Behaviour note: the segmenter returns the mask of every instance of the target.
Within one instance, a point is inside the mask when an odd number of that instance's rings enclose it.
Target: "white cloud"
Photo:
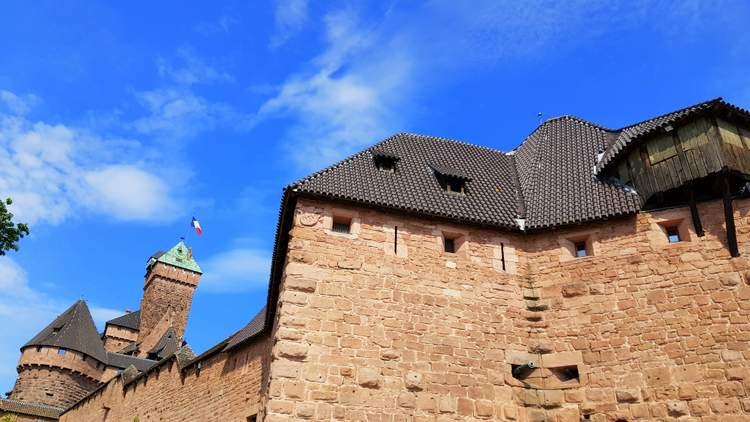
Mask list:
[[[140,142],[115,138],[104,138],[81,129],[59,124],[32,121],[20,113],[0,113],[0,183],[0,192],[13,198],[14,202],[11,208],[18,220],[32,224],[40,222],[58,223],[80,211],[89,211],[110,216],[118,220],[163,220],[167,212],[172,208],[168,206],[179,202],[159,175],[148,169],[142,160],[143,150]],[[14,109],[26,112],[23,105],[17,105]]]
[[[235,79],[229,74],[219,70],[208,64],[200,57],[196,53],[192,48],[187,47],[183,47],[178,49],[175,57],[170,60],[164,59],[158,59],[157,64],[159,75],[182,85],[191,85],[200,83],[231,82]]]
[[[271,40],[271,47],[275,48],[284,44],[303,28],[308,20],[308,0],[276,0],[275,19],[276,31]]]
[[[326,16],[328,47],[314,61],[313,72],[294,75],[283,84],[276,96],[265,102],[259,109],[256,122],[277,116],[292,116],[296,121],[287,134],[290,153],[296,164],[305,169],[319,168],[389,133],[400,124],[400,120],[395,108],[409,88],[407,82],[412,64],[407,55],[395,50],[373,55],[362,53],[377,40],[369,31],[361,27],[355,15],[350,12],[340,12]]]
[[[271,261],[269,252],[263,250],[247,248],[238,248],[219,253],[209,258],[202,267],[204,274],[201,280],[201,289],[208,292],[237,292],[257,289],[262,290],[267,287]]]
[[[98,170],[86,172],[83,177],[91,189],[91,199],[90,206],[118,219],[135,219],[139,220],[162,219],[164,214],[170,215],[174,208],[170,201],[168,187],[162,180],[154,175],[133,166],[121,165],[112,165]]]
[[[29,284],[27,274],[18,264],[8,257],[0,257],[0,289],[3,293],[0,297],[0,321],[2,321],[2,330],[0,330],[0,394],[11,390],[16,374],[15,368],[19,355],[19,348],[74,302],[78,298],[71,298],[68,303],[44,294],[36,290]],[[121,312],[89,304],[94,320],[98,327],[102,330],[105,321],[123,314]]]
[[[182,87],[166,87],[138,93],[137,97],[147,112],[145,116],[134,121],[132,125],[134,129],[143,134],[154,135],[171,139],[178,139],[182,140],[196,136],[203,131],[210,130],[220,125],[225,125],[239,122],[242,118],[234,109],[227,105],[210,101],[203,97],[197,95],[190,90]]]

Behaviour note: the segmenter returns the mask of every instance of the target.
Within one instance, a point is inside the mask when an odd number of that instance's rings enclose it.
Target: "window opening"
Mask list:
[[[444,237],[444,251],[447,253],[455,253],[455,239]]]
[[[66,350],[64,349],[58,349],[58,355],[63,356],[65,356],[66,352]]]
[[[501,242],[500,248],[501,254],[501,260],[502,270],[505,271],[506,271],[505,258],[504,247],[504,243]]]
[[[334,216],[333,218],[332,231],[338,233],[349,234],[351,230],[351,218],[343,217],[338,217]]]
[[[257,415],[253,415],[248,417],[247,418],[247,422],[257,422]]]
[[[398,226],[394,226],[394,254],[397,254],[398,252]]]
[[[681,237],[680,236],[679,231],[677,226],[670,226],[665,228],[666,230],[669,243],[677,243],[682,241]]]
[[[560,381],[565,382],[573,380],[579,381],[580,377],[578,367],[576,364],[571,366],[567,366],[554,368],[550,368],[550,370]]]
[[[588,254],[586,246],[586,242],[585,240],[583,241],[579,241],[574,243],[575,251],[575,256],[578,257],[586,257]]]

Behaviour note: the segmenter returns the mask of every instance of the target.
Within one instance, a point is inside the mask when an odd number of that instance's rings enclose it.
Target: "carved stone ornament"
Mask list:
[[[313,226],[319,222],[320,216],[316,214],[306,213],[304,213],[300,215],[299,220],[302,225],[307,226]]]

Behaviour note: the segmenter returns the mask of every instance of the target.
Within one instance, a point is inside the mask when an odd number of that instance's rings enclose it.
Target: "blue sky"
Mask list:
[[[87,299],[98,323],[139,306],[146,257],[158,249],[168,248],[189,232],[190,217],[198,216],[206,232],[200,239],[189,233],[188,241],[205,273],[195,298],[186,338],[199,353],[244,326],[265,301],[269,261],[282,186],[396,132],[404,131],[451,137],[504,150],[513,149],[538,123],[537,112],[549,117],[570,113],[609,127],[619,127],[718,95],[745,108],[750,107],[750,31],[750,3],[743,1],[568,1],[564,2],[436,1],[311,2],[296,0],[261,2],[54,2],[6,2],[0,15],[0,196],[13,196],[16,216],[31,225],[32,235],[21,242],[21,250],[0,260],[0,393],[12,389],[19,346],[79,297]]]

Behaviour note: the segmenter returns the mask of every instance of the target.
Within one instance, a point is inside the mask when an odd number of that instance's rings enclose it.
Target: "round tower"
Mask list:
[[[21,348],[21,356],[17,365],[18,378],[10,395],[9,399],[25,402],[65,408],[77,402],[99,386],[103,377],[106,366],[107,355],[85,301],[78,301],[64,312]]]

